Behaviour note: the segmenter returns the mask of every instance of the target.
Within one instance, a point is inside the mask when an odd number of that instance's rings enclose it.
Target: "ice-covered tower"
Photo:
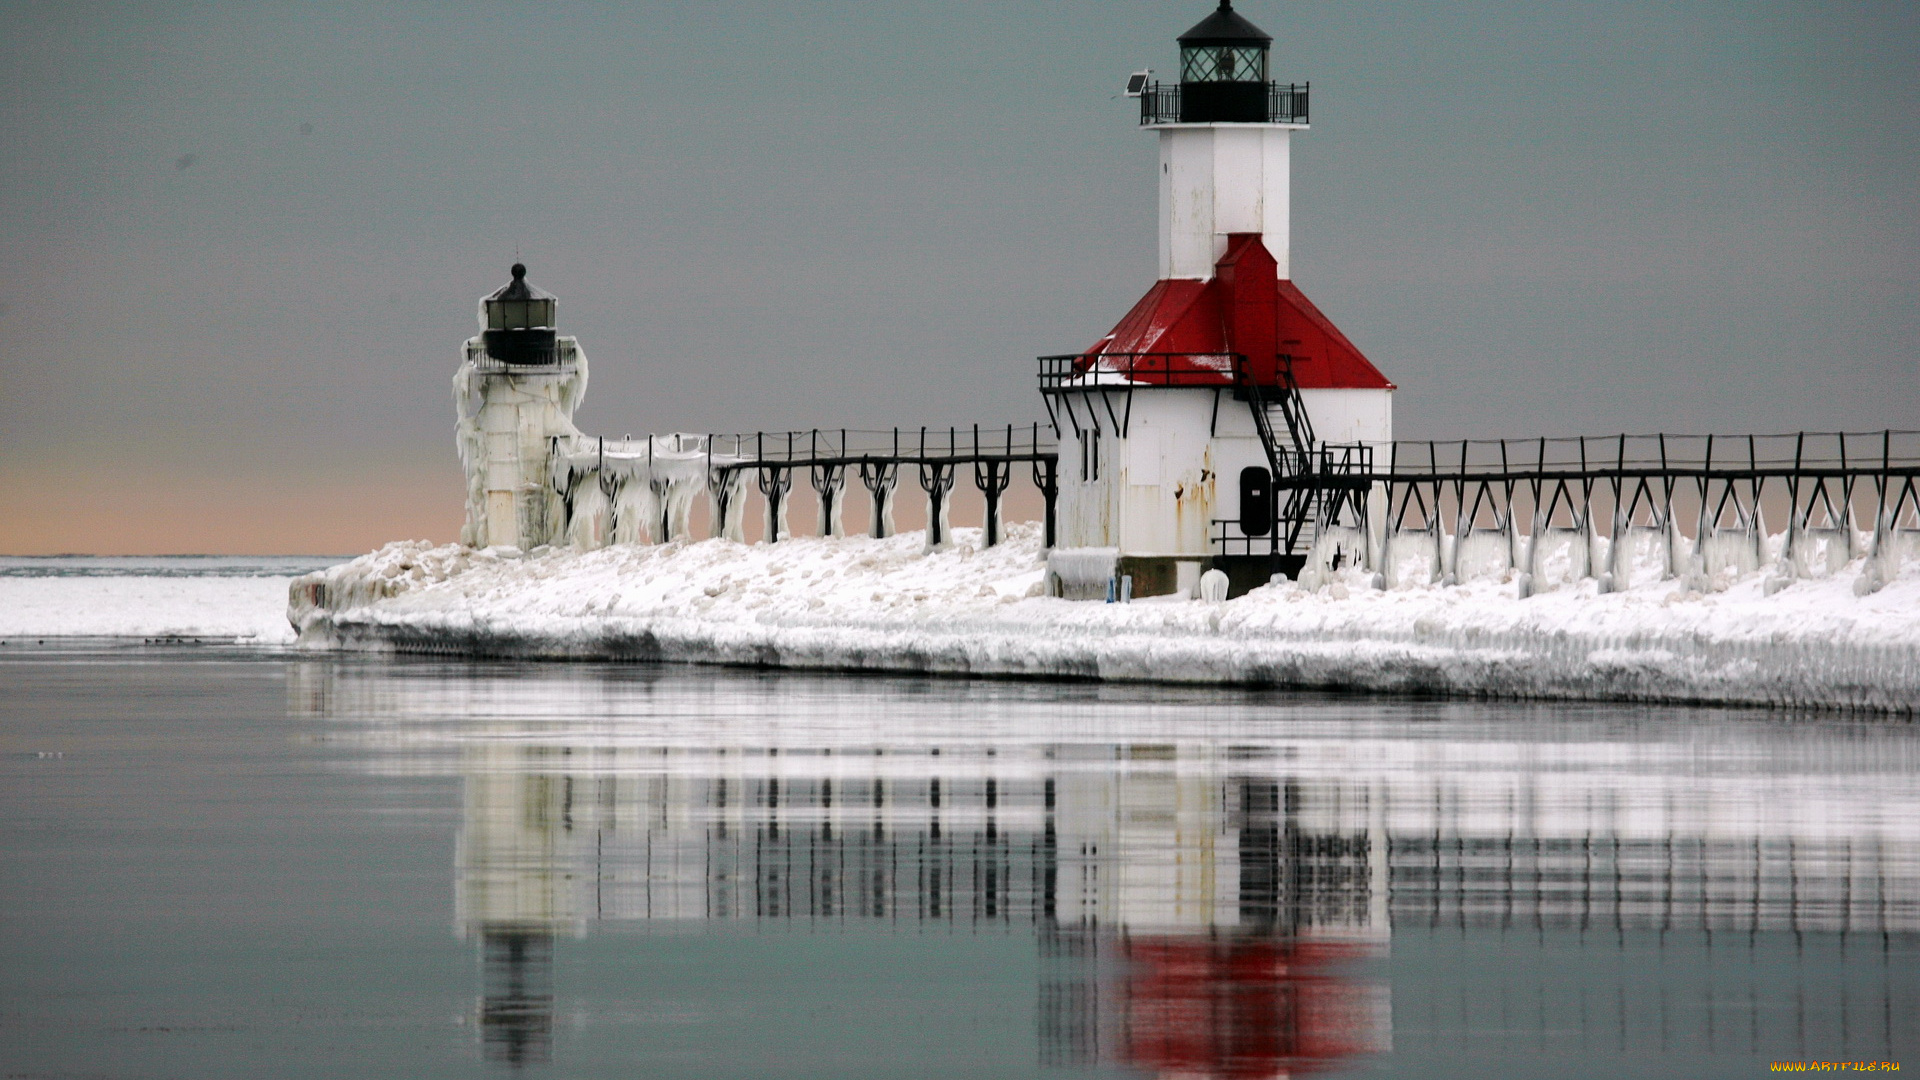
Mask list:
[[[463,361],[452,383],[458,417],[458,443],[467,481],[467,513],[461,541],[473,547],[498,546],[526,549],[554,541],[565,529],[560,499],[551,482],[550,471],[555,438],[579,436],[571,418],[588,385],[588,363],[575,338],[557,334],[555,297],[527,283],[525,265],[514,264],[511,282],[480,301],[480,333],[465,344]]]
[[[1224,2],[1180,38],[1180,82],[1164,86],[1142,71],[1127,84],[1159,142],[1159,280],[1109,334],[1080,355],[1042,358],[1041,386],[1061,434],[1060,552],[1053,562],[1069,595],[1103,589],[1102,573],[1131,577],[1135,596],[1186,590],[1208,564],[1227,570],[1238,592],[1275,572],[1298,573],[1315,538],[1294,525],[1325,504],[1300,481],[1332,456],[1351,464],[1360,446],[1383,451],[1391,439],[1391,384],[1290,280],[1290,144],[1294,134],[1307,129],[1308,88],[1269,80],[1271,38]]]

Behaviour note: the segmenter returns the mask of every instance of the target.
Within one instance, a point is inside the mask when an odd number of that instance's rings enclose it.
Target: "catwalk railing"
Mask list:
[[[1920,561],[1920,430],[1727,436],[1648,435],[1517,440],[1403,441],[1366,447],[1320,443],[1304,454],[1290,448],[1275,429],[1268,441],[1278,466],[1270,515],[1215,519],[1208,549],[1213,557],[1287,557],[1286,573],[1316,575],[1365,564],[1383,585],[1456,582],[1475,577],[1523,575],[1522,591],[1590,577],[1609,590],[1650,574],[1712,583],[1773,564],[1777,581],[1830,575],[1849,562],[1870,555],[1862,589],[1875,590],[1905,562]],[[783,539],[794,476],[802,472],[820,500],[820,533],[842,535],[848,474],[858,476],[872,503],[872,535],[891,535],[894,491],[904,468],[928,496],[929,545],[948,543],[952,489],[964,466],[984,498],[986,543],[1002,539],[1001,497],[1023,464],[1045,502],[1045,544],[1054,547],[1060,449],[1051,429],[1032,426],[803,431],[555,441],[553,480],[576,544],[634,539],[638,527],[655,540],[688,536],[686,508],[699,490],[713,501],[713,535],[740,538],[748,479],[766,500],[768,539]],[[1072,388],[1101,397],[1107,390],[1190,385],[1182,372],[1133,373],[1162,381],[1083,382]]]
[[[1058,444],[1044,438],[1036,422],[1023,430],[1010,424],[997,428],[927,428],[881,431],[821,430],[712,437],[711,454],[732,459],[719,469],[725,471],[753,470],[758,487],[769,502],[769,538],[782,534],[785,495],[792,470],[804,468],[820,502],[821,534],[838,536],[843,530],[842,498],[848,469],[855,470],[871,501],[871,536],[891,535],[893,492],[900,468],[911,465],[928,500],[927,544],[935,548],[950,542],[951,492],[959,466],[969,466],[984,503],[983,529],[986,546],[998,545],[1002,537],[1001,503],[1016,464],[1026,463],[1045,503],[1046,545],[1055,544]]]
[[[1036,423],[1024,426],[871,430],[837,429],[729,434],[649,436],[642,440],[575,439],[564,451],[556,439],[554,487],[566,500],[569,521],[576,515],[574,493],[583,491],[593,512],[603,505],[616,520],[625,505],[647,521],[649,534],[662,539],[687,535],[686,510],[695,488],[709,492],[714,535],[742,539],[746,483],[750,479],[766,501],[766,538],[773,542],[790,535],[787,518],[795,472],[802,472],[819,499],[819,529],[822,535],[842,535],[845,530],[844,500],[849,474],[857,476],[871,500],[870,534],[877,538],[894,534],[894,494],[903,468],[911,470],[928,499],[928,546],[937,547],[950,542],[951,493],[962,466],[968,468],[985,504],[984,539],[989,547],[1003,539],[1001,502],[1018,466],[1026,466],[1044,502],[1047,547],[1055,545],[1058,450],[1050,431]],[[582,483],[590,474],[599,480],[600,501]],[[642,472],[649,478],[646,486],[628,483]],[[675,487],[685,492],[675,506]],[[635,497],[622,499],[631,486]]]
[[[1779,583],[1801,576],[1827,576],[1854,559],[1871,555],[1863,590],[1878,589],[1904,559],[1920,558],[1920,431],[1885,431],[1728,436],[1652,435],[1520,440],[1399,441],[1386,448],[1385,468],[1369,476],[1372,489],[1344,521],[1320,521],[1322,535],[1341,531],[1345,552],[1363,551],[1388,584],[1518,573],[1524,590],[1578,578],[1595,577],[1604,589],[1628,586],[1635,576],[1688,577],[1704,587],[1774,562]],[[1376,532],[1360,545],[1360,529]],[[1769,519],[1784,526],[1770,533]]]

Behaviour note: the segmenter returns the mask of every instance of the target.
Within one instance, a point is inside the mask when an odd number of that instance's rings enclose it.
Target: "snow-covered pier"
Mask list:
[[[1403,693],[1739,704],[1914,713],[1920,692],[1920,432],[1437,442],[1394,440],[1378,425],[1389,389],[1303,386],[1314,357],[1280,353],[1262,370],[1241,353],[1092,352],[1040,361],[1047,425],[602,438],[579,432],[570,419],[586,388],[587,360],[577,341],[553,330],[554,299],[529,286],[517,265],[512,283],[489,298],[454,383],[469,516],[461,545],[398,544],[292,584],[289,614],[304,646],[496,656],[634,659],[854,670],[1285,686]],[[998,499],[1022,466],[1044,497],[1044,522],[1003,524]],[[929,528],[895,535],[892,496],[902,473],[915,476],[927,499]],[[952,527],[949,517],[956,477],[970,468],[987,509],[982,529]],[[819,498],[819,537],[794,536],[786,514],[799,475]],[[843,499],[854,475],[869,493],[865,535],[855,535]],[[747,510],[755,494],[766,512],[759,542],[747,543]],[[695,538],[693,507],[707,499],[707,538]]]

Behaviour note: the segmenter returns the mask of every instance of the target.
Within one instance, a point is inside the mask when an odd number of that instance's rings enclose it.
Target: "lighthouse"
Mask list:
[[[1363,475],[1392,442],[1392,384],[1292,281],[1290,167],[1293,136],[1308,129],[1309,87],[1270,79],[1271,38],[1225,1],[1179,38],[1179,82],[1169,86],[1135,74],[1127,90],[1140,101],[1140,124],[1158,136],[1158,280],[1112,330],[1082,353],[1041,358],[1040,387],[1060,438],[1060,538],[1049,564],[1062,594],[1093,596],[1124,580],[1136,597],[1189,591],[1209,566],[1227,571],[1236,594],[1279,574],[1297,575],[1314,559],[1365,560],[1366,522],[1353,522]]]
[[[526,281],[527,267],[514,263],[509,283],[480,300],[480,333],[467,341],[453,383],[457,417],[457,441],[467,481],[466,521],[460,538],[466,546],[530,549],[564,535],[566,510],[549,477],[556,440],[580,436],[571,418],[586,389],[588,363],[575,338],[560,335],[556,328],[557,298]]]

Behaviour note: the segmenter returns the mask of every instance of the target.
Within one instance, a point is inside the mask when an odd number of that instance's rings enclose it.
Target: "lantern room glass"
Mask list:
[[[554,326],[554,313],[555,303],[553,299],[531,299],[527,300],[487,300],[487,328],[496,330],[513,329],[546,328]]]
[[[1261,45],[1196,45],[1182,47],[1182,81],[1187,83],[1202,82],[1266,82],[1268,49]]]

